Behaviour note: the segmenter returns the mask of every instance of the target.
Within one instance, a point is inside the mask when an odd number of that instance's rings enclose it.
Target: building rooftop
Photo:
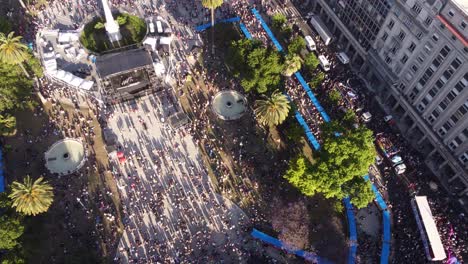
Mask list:
[[[464,11],[465,15],[468,15],[468,0],[452,0],[453,3],[457,6],[463,11]]]
[[[102,78],[119,73],[146,66],[152,64],[152,59],[150,54],[146,50],[142,49],[135,50],[131,50],[117,53],[106,54],[98,57],[96,61],[96,68],[101,78]]]

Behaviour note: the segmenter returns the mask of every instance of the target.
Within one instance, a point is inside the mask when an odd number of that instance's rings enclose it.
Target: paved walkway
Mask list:
[[[242,241],[246,236],[239,225],[247,224],[247,220],[240,209],[216,194],[204,168],[196,145],[191,136],[181,131],[173,131],[166,123],[168,113],[164,112],[168,105],[166,98],[161,100],[152,95],[133,105],[129,103],[115,107],[113,117],[109,118],[108,125],[117,136],[119,144],[127,160],[116,167],[116,180],[120,189],[124,206],[128,219],[124,219],[126,229],[120,243],[118,256],[123,264],[132,259],[138,259],[139,263],[152,263],[157,261],[168,263],[179,261],[188,262],[203,262],[214,260],[226,263],[242,263],[244,246],[247,241]],[[118,164],[116,156],[113,163]]]

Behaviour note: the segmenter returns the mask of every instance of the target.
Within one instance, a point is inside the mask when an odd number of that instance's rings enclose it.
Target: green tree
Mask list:
[[[352,180],[344,184],[343,187],[344,192],[349,194],[350,200],[353,205],[357,208],[363,208],[367,206],[375,197],[370,182],[365,180],[363,177],[357,177]]]
[[[327,198],[341,199],[348,196],[352,197],[355,207],[360,208],[365,207],[368,203],[372,201],[373,196],[369,194],[368,184],[363,182],[363,176],[368,172],[368,168],[374,161],[376,153],[373,141],[372,131],[364,127],[360,127],[356,129],[346,129],[335,122],[331,122],[322,129],[323,144],[315,163],[312,165],[306,161],[303,157],[296,157],[290,161],[289,167],[284,176],[288,181],[305,195],[310,196],[321,193]],[[340,137],[335,137],[335,132],[342,133]]]
[[[285,76],[289,77],[296,72],[301,68],[302,60],[299,55],[292,55],[290,54],[286,56],[285,61],[283,68],[282,74]]]
[[[280,13],[277,13],[272,16],[272,27],[277,30],[280,31],[282,31],[284,26],[286,25],[287,20],[286,16]]]
[[[14,135],[16,131],[16,118],[13,116],[8,114],[4,115],[0,114],[0,135],[3,136]]]
[[[22,235],[24,231],[24,227],[20,219],[6,215],[2,215],[0,218],[0,249],[6,250],[10,250],[17,246],[19,242],[18,243],[18,238]]]
[[[213,55],[215,51],[214,46],[214,26],[215,22],[214,17],[214,10],[219,7],[223,4],[223,0],[202,0],[202,5],[206,8],[207,8],[211,10],[211,26],[212,44],[212,53]]]
[[[246,92],[253,90],[255,90],[259,93],[264,93],[269,90],[280,85],[281,78],[280,74],[283,69],[283,67],[279,53],[271,48],[264,48],[258,40],[247,40],[243,39],[232,43],[228,54],[227,61],[236,77],[240,77],[241,81],[241,84]]]
[[[297,36],[292,40],[288,46],[288,53],[291,54],[300,54],[301,50],[302,50],[306,47],[306,43],[305,39],[301,36]]]
[[[98,22],[94,25],[94,29],[98,30],[103,29],[105,28],[105,24],[102,22]]]
[[[116,19],[117,22],[119,26],[122,26],[126,24],[127,22],[127,16],[125,15],[119,15]]]
[[[341,93],[336,89],[332,89],[332,90],[329,94],[329,99],[333,104],[338,105],[342,97],[341,98]]]
[[[298,122],[294,120],[290,120],[288,123],[288,125],[285,130],[285,132],[287,139],[296,143],[300,141],[300,140],[304,135],[304,131],[302,127],[300,126]]]
[[[357,119],[356,113],[353,110],[349,109],[344,113],[344,115],[342,119],[343,126],[347,127],[348,128],[352,128],[352,126],[356,123]]]
[[[14,64],[19,65],[27,77],[30,77],[23,65],[23,62],[29,58],[28,48],[25,44],[21,43],[22,36],[14,36],[14,32],[10,32],[7,36],[6,34],[0,32],[0,61],[7,64]]]
[[[16,209],[16,211],[22,213],[26,215],[36,215],[47,211],[53,201],[53,188],[47,182],[43,181],[43,177],[39,178],[33,182],[29,176],[26,176],[22,183],[15,181],[12,184],[12,191],[9,196],[13,201],[12,207]]]
[[[25,264],[26,262],[24,258],[23,259],[24,254],[23,249],[19,244],[18,246],[11,250],[10,250],[4,254],[0,257],[0,263],[3,264]]]
[[[290,104],[287,97],[283,94],[277,90],[272,93],[270,97],[263,96],[264,99],[255,101],[256,106],[254,111],[259,123],[267,127],[277,126],[283,122],[287,118],[290,108]]]
[[[318,72],[320,73],[316,74],[310,82],[309,84],[311,88],[315,88],[319,86],[323,82],[325,78],[325,74],[322,72]]]
[[[304,61],[304,65],[307,71],[312,72],[317,68],[320,63],[320,62],[313,52],[309,52]]]

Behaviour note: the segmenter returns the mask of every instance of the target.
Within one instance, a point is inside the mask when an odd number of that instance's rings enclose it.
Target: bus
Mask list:
[[[411,201],[412,210],[413,210],[423,243],[427,259],[431,261],[440,261],[445,259],[446,255],[445,250],[443,245],[435,222],[431,212],[430,206],[427,200],[427,196],[415,196]]]
[[[320,36],[324,42],[325,45],[329,45],[332,39],[332,35],[328,29],[322,21],[318,15],[312,15],[310,19],[310,22],[313,27],[315,30]]]

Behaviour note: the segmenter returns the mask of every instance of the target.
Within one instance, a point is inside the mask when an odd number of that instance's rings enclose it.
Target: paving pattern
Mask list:
[[[124,221],[126,229],[120,243],[116,259],[123,263],[139,263],[208,261],[212,260],[236,263],[243,263],[242,245],[248,241],[241,241],[246,237],[241,228],[249,224],[239,208],[215,193],[192,137],[182,130],[175,131],[166,123],[167,109],[171,109],[169,100],[151,95],[135,103],[127,103],[115,106],[114,112],[109,116],[108,126],[118,137],[119,150],[125,155],[126,161],[120,163],[115,155],[113,162],[116,166],[115,173],[127,217]]]

